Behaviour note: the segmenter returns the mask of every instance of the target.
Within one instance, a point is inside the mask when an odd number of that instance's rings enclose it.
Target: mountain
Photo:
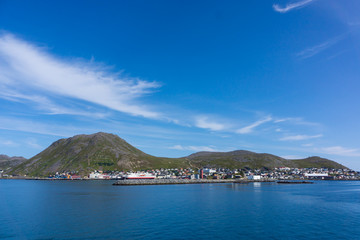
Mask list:
[[[305,159],[293,160],[291,161],[293,162],[300,168],[308,168],[313,167],[320,168],[325,166],[327,168],[342,169],[346,169],[348,168],[344,166],[334,161],[333,161],[323,158],[315,156],[311,157],[309,157]]]
[[[82,176],[94,170],[133,170],[148,169],[171,168],[186,168],[190,167],[195,168],[208,167],[237,168],[263,168],[272,169],[276,167],[316,167],[339,168],[347,168],[337,163],[320,157],[311,157],[306,159],[292,160],[288,160],[274,155],[263,153],[257,153],[241,150],[229,152],[200,152],[181,158],[168,158],[151,156],[134,147],[116,135],[107,133],[99,132],[99,133],[88,135],[77,135],[73,137],[56,141],[43,151],[30,159],[14,167],[11,173],[16,174],[35,176],[46,176],[55,172],[72,171],[78,171]]]
[[[5,170],[13,168],[19,165],[27,160],[27,159],[23,157],[13,156],[15,157],[10,157],[6,155],[1,155],[0,153],[0,168],[1,170]]]
[[[238,151],[224,152],[201,152],[193,154],[187,157],[192,163],[196,165],[200,165],[210,167],[240,168],[252,168],[250,169],[259,168],[257,169],[264,168],[272,169],[276,167],[286,166],[290,167],[294,167],[298,166],[291,161],[274,155],[263,153],[256,153],[248,151],[242,150],[236,150]]]
[[[73,137],[65,139],[61,139],[53,143],[46,149],[30,159],[26,162],[14,168],[12,174],[26,174],[32,176],[45,176],[56,172],[71,171],[79,171],[80,174],[85,174],[94,170],[132,170],[158,168],[164,167],[169,168],[188,166],[185,159],[175,159],[156,157],[147,154],[134,147],[116,135],[107,133],[99,132],[99,133],[88,135],[77,135]]]
[[[311,157],[303,159],[294,160],[290,160],[279,157],[271,154],[263,153],[257,153],[248,151],[240,150],[235,151],[227,152],[199,152],[191,155],[187,157],[193,165],[201,166],[214,167],[237,168],[242,168],[259,169],[263,168],[268,169],[272,169],[276,167],[306,168],[323,168],[347,169],[347,167],[330,160],[324,158],[318,157]]]

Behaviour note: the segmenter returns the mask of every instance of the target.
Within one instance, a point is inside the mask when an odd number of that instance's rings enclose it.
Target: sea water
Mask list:
[[[68,181],[0,180],[0,239],[216,239],[360,239],[360,181],[317,181],[313,184],[298,184],[294,185],[267,183],[231,184],[233,183],[174,185],[129,186],[112,186],[113,181]]]

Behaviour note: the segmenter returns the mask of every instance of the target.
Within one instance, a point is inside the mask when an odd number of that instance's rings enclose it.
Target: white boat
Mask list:
[[[155,179],[155,175],[148,173],[131,173],[126,175],[123,177],[126,179]]]

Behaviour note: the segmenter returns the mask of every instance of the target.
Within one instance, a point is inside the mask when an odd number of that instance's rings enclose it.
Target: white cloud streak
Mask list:
[[[159,87],[159,84],[155,82],[149,82],[138,79],[122,77],[118,74],[111,73],[105,69],[91,63],[69,62],[52,56],[41,49],[24,41],[20,40],[9,34],[4,34],[0,36],[0,65],[2,69],[0,76],[0,83],[1,87],[6,87],[19,93],[31,90],[48,94],[77,99],[100,105],[121,112],[135,116],[141,116],[147,118],[158,119],[162,118],[161,114],[152,110],[147,106],[136,101],[141,97]]]
[[[171,149],[187,151],[195,151],[197,152],[202,151],[215,152],[219,150],[217,150],[212,146],[185,146],[179,145],[175,145],[171,147],[168,148]]]
[[[65,115],[72,115],[85,116],[95,118],[103,118],[109,115],[107,114],[98,112],[90,111],[85,111],[82,109],[65,107],[55,103],[48,98],[44,96],[38,95],[23,94],[18,92],[15,92],[4,87],[0,93],[0,97],[7,100],[15,102],[30,102],[34,103],[37,109],[45,112],[45,114],[54,115],[60,114]]]
[[[312,122],[304,121],[303,118],[297,117],[290,117],[286,118],[279,118],[274,120],[274,123],[283,123],[287,122],[293,124],[300,125],[317,126],[321,126],[321,124],[314,122]]]
[[[303,7],[308,4],[309,4],[315,0],[302,0],[304,1],[300,1],[292,3],[287,4],[285,7],[281,7],[281,6],[277,4],[273,4],[273,8],[276,12],[285,13],[289,11]]]
[[[266,118],[255,122],[250,125],[247,126],[239,129],[235,131],[237,132],[235,133],[244,134],[251,133],[254,129],[255,128],[263,124],[272,120],[273,119],[270,116],[266,117]]]
[[[297,155],[286,155],[282,156],[279,156],[285,159],[301,159],[305,158]]]
[[[224,130],[226,128],[225,124],[223,124],[213,121],[209,120],[208,117],[202,116],[195,118],[195,126],[200,128],[209,129],[213,131],[217,131]]]
[[[296,120],[299,118],[283,118],[279,119],[275,119],[274,122],[274,123],[278,123],[288,121]]]
[[[303,147],[310,147],[314,145],[312,143],[308,143],[306,144],[302,144]]]
[[[312,57],[325,50],[334,45],[338,42],[343,39],[345,35],[341,35],[341,36],[336,37],[324,42],[314,46],[307,48],[300,52],[295,55],[301,59],[306,59]]]
[[[92,133],[96,132],[96,129],[90,129],[82,128],[78,126],[70,126],[55,124],[48,123],[44,123],[37,121],[13,118],[0,117],[0,129],[6,130],[17,131],[32,133],[48,135],[62,137],[70,137],[76,134],[83,133]]]
[[[323,136],[322,134],[317,134],[319,135],[300,135],[288,136],[278,139],[281,141],[297,141],[306,140],[310,139],[319,138]]]

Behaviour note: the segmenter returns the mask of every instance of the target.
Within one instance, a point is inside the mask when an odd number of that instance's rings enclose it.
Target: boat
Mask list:
[[[155,179],[155,175],[148,173],[130,173],[126,175],[123,177],[126,179]]]

